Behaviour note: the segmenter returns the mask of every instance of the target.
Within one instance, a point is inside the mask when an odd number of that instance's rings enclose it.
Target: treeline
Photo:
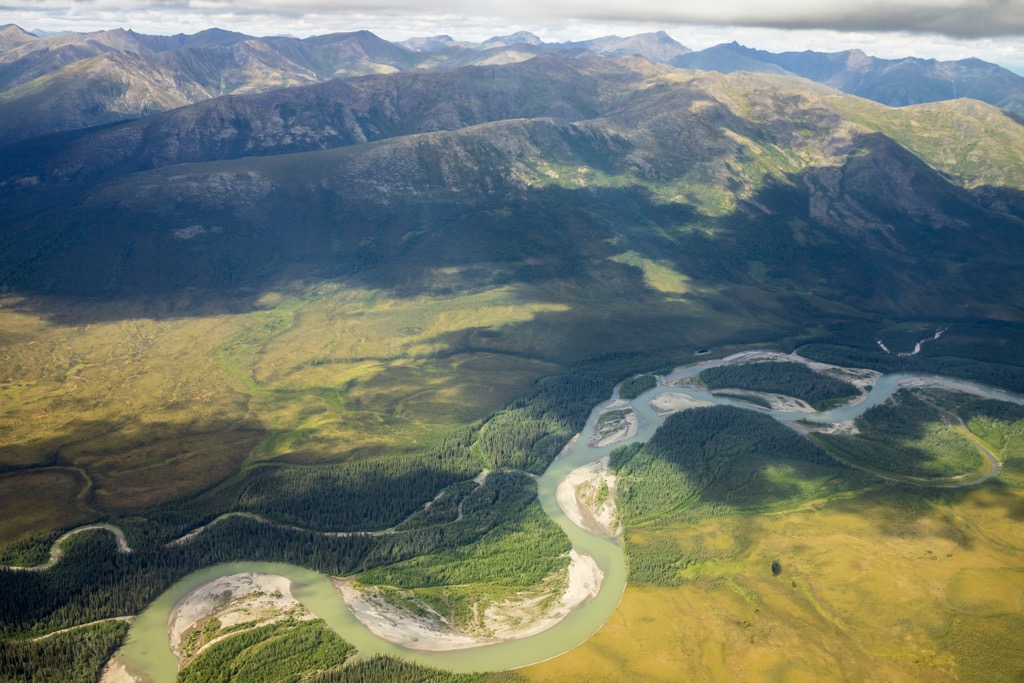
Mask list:
[[[372,568],[360,577],[360,583],[411,589],[473,584],[482,584],[519,587],[533,585],[551,573],[563,569],[568,564],[564,556],[572,547],[564,533],[543,513],[537,500],[535,483],[526,474],[497,472],[490,475],[485,485],[465,499],[463,519],[451,525],[386,537],[368,554],[365,565]]]
[[[999,476],[999,481],[1015,488],[1024,488],[1024,406],[1002,401],[982,399],[976,399],[967,402],[956,409],[957,414],[964,420],[971,432],[993,449],[995,455],[1003,461],[1004,467]]]
[[[407,531],[456,521],[459,513],[459,506],[467,496],[478,488],[478,484],[472,480],[466,480],[454,484],[446,488],[425,507],[415,512],[395,528],[400,531]]]
[[[497,414],[481,431],[475,424],[458,430],[432,451],[416,457],[378,457],[323,466],[255,466],[212,488],[165,505],[105,520],[123,528],[134,553],[118,553],[109,533],[80,533],[68,541],[64,559],[44,572],[0,572],[0,637],[35,635],[108,617],[136,614],[182,576],[200,568],[222,562],[248,560],[281,561],[336,575],[366,567],[378,569],[401,563],[405,586],[436,582],[437,572],[451,561],[448,571],[472,581],[504,573],[521,582],[557,567],[569,545],[563,533],[540,512],[534,483],[523,475],[495,472],[480,490],[466,481],[481,470],[481,454],[493,470],[500,464],[540,472],[583,425],[593,405],[607,398],[616,382],[640,369],[666,365],[668,359],[639,354],[606,356],[571,368],[566,373],[539,381],[537,394]],[[447,487],[453,488],[399,534],[374,537],[358,536],[338,538],[236,518],[220,521],[186,543],[170,546],[166,544],[229,510],[250,511],[280,523],[327,531],[380,530],[400,523]],[[486,542],[490,557],[477,572],[465,551]],[[409,560],[427,556],[431,574],[415,577]],[[34,542],[39,552],[49,549],[42,536]],[[32,543],[17,552],[32,559]],[[536,567],[529,564],[538,553],[545,558]],[[464,518],[455,522],[461,502]]]
[[[468,491],[464,496],[452,496],[454,511],[451,521],[381,536],[362,535],[335,537],[304,530],[283,528],[246,518],[227,518],[185,543],[168,547],[145,547],[130,553],[117,552],[114,538],[106,532],[76,534],[64,544],[65,556],[54,567],[42,572],[0,571],[0,638],[39,634],[94,620],[137,613],[180,578],[204,566],[233,561],[276,561],[307,567],[326,574],[340,575],[371,568],[366,580],[413,588],[451,583],[487,582],[529,585],[562,566],[569,544],[561,530],[540,511],[534,480],[522,472],[492,472],[482,487],[465,481],[452,489]],[[472,549],[486,537],[489,544],[486,556],[474,556]],[[455,522],[459,502],[463,509],[463,517]]]
[[[264,683],[268,681],[300,681],[312,672],[331,670],[341,666],[354,651],[353,647],[327,626],[322,620],[300,621],[290,619],[258,627],[230,637],[206,649],[178,674],[178,683]]]
[[[625,380],[621,385],[619,393],[620,398],[630,400],[636,398],[648,390],[653,389],[656,385],[656,379],[654,375],[647,374]]]
[[[711,368],[700,372],[700,379],[711,389],[737,389],[782,394],[803,400],[816,409],[820,411],[858,395],[858,390],[850,383],[813,371],[802,363],[788,362],[757,362]]]
[[[461,502],[463,509],[463,519],[449,523],[413,529],[406,532],[380,537],[361,565],[365,568],[381,567],[445,549],[451,549],[472,543],[488,532],[504,522],[519,519],[527,507],[536,500],[536,485],[527,475],[517,472],[493,472],[488,477],[483,486],[477,487],[471,482],[474,488]]]
[[[858,465],[895,474],[922,477],[950,477],[969,473],[979,470],[983,458],[974,445],[953,427],[944,423],[934,408],[920,400],[911,391],[901,390],[884,404],[868,409],[856,422],[861,433],[854,435],[811,434],[810,439],[841,458]]]
[[[123,640],[128,630],[128,623],[121,621],[109,621],[82,627],[66,633],[58,633],[39,640],[28,640],[14,641],[0,638],[0,681],[31,683],[95,683],[98,679],[102,668]]]
[[[0,565],[6,565],[28,567],[43,564],[49,560],[49,550],[53,543],[60,535],[60,531],[54,531],[35,533],[23,537],[17,541],[0,547]]]
[[[869,476],[839,463],[807,439],[767,415],[725,405],[691,410],[671,415],[646,444],[633,444],[612,451],[611,466],[619,475],[616,500],[627,532],[625,548],[633,584],[678,585],[681,571],[694,562],[706,561],[697,548],[682,552],[671,534],[657,534],[658,527],[668,524],[691,522],[704,517],[762,510],[842,490],[867,480]]]
[[[308,679],[309,683],[496,683],[521,683],[525,680],[514,672],[505,672],[462,674],[434,669],[393,657],[385,656],[375,656],[369,659],[351,663],[339,669],[314,675]]]
[[[132,548],[157,548],[207,523],[227,511],[253,512],[276,522],[321,531],[374,531],[395,526],[435,496],[439,490],[474,476],[481,468],[480,460],[471,452],[477,426],[470,424],[445,436],[440,446],[420,456],[382,456],[340,463],[310,466],[258,465],[215,487],[151,509],[141,510],[108,520],[123,529]]]
[[[618,487],[624,520],[628,524],[631,517],[643,520],[679,507],[683,504],[711,503],[743,507],[759,507],[790,497],[795,490],[776,480],[766,478],[762,470],[775,463],[807,463],[824,468],[848,470],[804,437],[766,415],[730,406],[716,406],[685,411],[670,416],[646,444],[617,449],[612,456],[610,464],[624,475]]]
[[[434,462],[411,458],[384,457],[337,466],[332,465],[301,467],[266,466],[251,468],[241,487],[236,509],[266,516],[278,522],[326,531],[372,531],[395,526],[435,496],[438,491],[477,473],[480,467],[469,459],[467,446],[467,457],[459,462]]]
[[[215,525],[189,543],[167,548],[138,550],[131,553],[118,553],[114,538],[107,532],[83,532],[72,537],[64,545],[65,557],[53,567],[43,572],[0,571],[0,638],[34,635],[110,617],[137,614],[177,580],[200,568],[219,563],[248,560],[282,562],[304,566],[329,574],[342,574],[353,570],[373,542],[366,536],[335,538],[302,531],[283,529],[241,518],[232,518]]]

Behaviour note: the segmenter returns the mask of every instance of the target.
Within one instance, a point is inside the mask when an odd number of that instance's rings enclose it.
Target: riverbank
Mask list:
[[[702,407],[708,407],[716,405],[709,401],[705,401],[681,394],[666,392],[657,395],[650,401],[650,405],[659,417],[663,417],[678,412],[685,410]]]
[[[573,523],[585,530],[611,538],[619,538],[621,533],[615,496],[618,478],[610,472],[609,465],[610,456],[605,456],[589,464],[584,465],[570,472],[560,483],[556,492],[556,499],[560,508]]]
[[[617,399],[608,404],[598,417],[596,422],[594,434],[588,442],[589,446],[593,448],[601,448],[623,442],[635,436],[638,426],[638,419],[629,402],[623,399]]]
[[[168,640],[171,650],[183,666],[215,642],[221,640],[226,633],[246,630],[285,618],[310,619],[314,617],[292,596],[290,580],[280,575],[256,573],[240,573],[218,578],[202,585],[182,598],[172,610],[168,626]]]
[[[453,651],[521,639],[543,632],[556,625],[581,605],[599,593],[605,575],[593,558],[572,549],[566,579],[566,588],[554,605],[544,610],[544,604],[554,596],[549,592],[542,590],[534,594],[522,595],[489,605],[480,616],[482,635],[465,633],[428,607],[417,613],[389,602],[378,589],[357,587],[352,579],[333,578],[334,586],[352,613],[372,633],[389,642],[409,649],[433,652]],[[551,576],[544,584],[560,584],[559,577]]]

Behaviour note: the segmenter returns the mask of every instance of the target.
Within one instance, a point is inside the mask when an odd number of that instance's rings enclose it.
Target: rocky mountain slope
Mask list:
[[[9,219],[0,242],[2,283],[10,290],[100,296],[265,286],[298,269],[312,277],[359,277],[372,286],[420,292],[436,268],[479,268],[476,286],[505,282],[583,282],[608,276],[612,258],[627,252],[663,265],[693,284],[692,299],[726,291],[753,300],[768,295],[814,314],[842,306],[869,314],[1018,316],[1023,302],[1014,294],[1024,258],[1020,216],[1024,127],[995,108],[968,101],[892,110],[790,77],[683,72],[638,58],[582,59],[546,56],[505,66],[372,76],[208,101],[144,119],[6,150],[0,208]],[[990,161],[978,159],[973,139],[962,131],[977,130],[1003,152]]]
[[[287,37],[255,37],[214,28],[194,35],[150,36],[120,29],[86,34],[65,33],[39,38],[13,25],[0,27],[0,138],[9,141],[29,139],[42,134],[80,129],[139,117],[230,94],[248,94],[354,76],[412,71],[455,69],[472,65],[499,65],[525,61],[541,55],[578,56],[639,56],[678,67],[731,72],[744,71],[795,75],[892,106],[970,97],[1016,112],[1024,111],[1024,79],[995,65],[977,60],[946,62],[916,59],[880,60],[856,50],[831,54],[810,52],[776,54],[747,48],[734,43],[693,52],[663,32],[547,44],[532,33],[521,32],[476,43],[437,36],[391,43],[365,31],[329,34],[302,39]]]

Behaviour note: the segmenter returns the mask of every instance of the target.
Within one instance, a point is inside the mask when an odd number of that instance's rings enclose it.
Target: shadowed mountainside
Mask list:
[[[1019,196],[1019,166],[986,165],[952,144],[934,145],[935,133],[983,121],[1009,158],[1024,142],[1020,123],[976,104],[890,111],[788,78],[679,72],[638,58],[581,61],[545,56],[525,63],[427,73],[365,77],[255,95],[220,98],[145,119],[73,135],[50,147],[9,148],[0,203],[9,219],[3,238],[2,282],[10,291],[98,296],[264,287],[298,270],[319,277],[359,276],[372,286],[407,292],[423,291],[433,269],[489,264],[475,285],[601,278],[609,259],[628,252],[664,266],[691,282],[688,298],[727,288],[801,300],[813,309],[840,304],[875,313],[1019,316],[1009,283],[1020,277],[1020,218],[992,196]],[[924,133],[913,122],[928,120]]]

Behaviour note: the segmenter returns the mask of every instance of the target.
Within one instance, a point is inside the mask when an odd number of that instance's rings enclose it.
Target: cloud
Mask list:
[[[0,23],[14,22],[28,29],[91,31],[122,27],[153,34],[193,33],[213,26],[255,35],[291,34],[298,37],[364,28],[390,40],[445,33],[464,40],[483,40],[489,37],[528,29],[548,41],[578,40],[611,34],[626,35],[663,29],[692,50],[734,40],[749,46],[774,51],[798,50],[835,51],[857,47],[872,55],[889,58],[911,56],[948,60],[976,56],[1024,74],[1024,0],[895,0],[885,4],[872,0],[774,0],[714,0],[697,3],[692,0],[635,0],[612,2],[603,0],[428,0],[210,0],[27,0],[0,8]]]
[[[669,3],[653,0],[632,0],[628,3],[566,0],[546,2],[527,1],[518,4],[521,12],[530,7],[543,8],[550,14],[611,21],[632,20],[674,23],[760,27],[783,29],[823,29],[847,32],[856,31],[925,33],[967,38],[1024,35],[1024,0],[899,0],[888,2],[849,0],[835,3],[818,0],[778,0],[774,2],[759,0],[718,0],[700,3]]]
[[[710,2],[650,0],[493,0],[485,5],[477,0],[385,0],[381,2],[366,0],[74,0],[27,0],[15,6],[0,7],[5,14],[19,11],[38,16],[84,17],[101,13],[131,15],[176,8],[201,18],[258,16],[296,19],[304,17],[405,16],[423,13],[454,17],[486,15],[494,19],[534,22],[550,20],[577,20],[761,27],[781,29],[823,29],[841,31],[928,33],[964,38],[1024,35],[1024,0],[896,0],[887,3],[876,0],[844,0],[838,3],[819,0],[717,0]]]

